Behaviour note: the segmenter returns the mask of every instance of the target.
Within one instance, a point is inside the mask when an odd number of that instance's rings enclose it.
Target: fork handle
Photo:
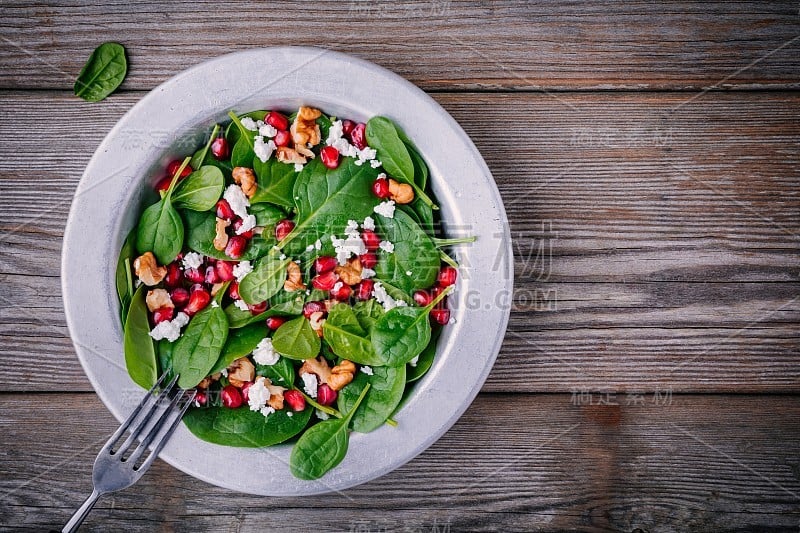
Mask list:
[[[101,494],[101,493],[94,489],[88,497],[67,523],[62,530],[62,533],[72,533],[78,529],[97,501]]]

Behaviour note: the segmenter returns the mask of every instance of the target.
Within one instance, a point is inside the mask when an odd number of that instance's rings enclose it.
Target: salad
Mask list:
[[[197,390],[196,401],[183,420],[199,439],[226,446],[265,447],[296,438],[290,460],[291,473],[301,479],[317,479],[341,462],[347,450],[350,431],[368,433],[386,424],[397,426],[393,418],[412,387],[432,366],[439,332],[452,321],[446,300],[457,280],[457,264],[443,249],[475,239],[444,239],[436,235],[438,209],[429,191],[429,169],[412,142],[391,120],[377,115],[364,124],[332,117],[313,107],[301,107],[292,115],[273,110],[230,115],[230,123],[214,125],[207,143],[189,157],[171,162],[155,187],[159,200],[145,209],[121,249],[115,277],[124,331],[125,362],[132,380],[149,389],[163,372],[177,377],[180,388]]]

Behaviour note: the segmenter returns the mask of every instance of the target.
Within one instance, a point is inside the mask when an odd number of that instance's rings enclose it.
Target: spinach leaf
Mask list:
[[[295,374],[295,370],[291,360],[281,356],[278,361],[273,365],[264,365],[256,364],[256,373],[269,378],[275,384],[289,388],[293,387]]]
[[[216,234],[216,217],[214,212],[200,212],[188,210],[183,210],[182,214],[186,224],[186,244],[191,250],[216,259],[231,260],[223,251],[216,250],[213,245],[213,241]],[[254,260],[267,254],[275,244],[274,237],[265,238],[261,236],[253,236],[240,260]]]
[[[140,254],[151,251],[157,259],[159,264],[166,265],[174,260],[182,249],[184,237],[184,229],[183,222],[178,212],[172,205],[171,198],[181,173],[188,163],[190,158],[186,158],[173,176],[169,188],[164,196],[156,203],[145,209],[140,218],[137,231],[136,247]]]
[[[373,367],[371,376],[359,371],[354,380],[339,392],[338,401],[338,409],[343,412],[351,412],[356,401],[367,384],[371,384],[371,388],[352,418],[352,427],[355,432],[368,433],[383,425],[396,408],[402,398],[406,382],[406,369],[404,365],[399,367]]]
[[[314,358],[318,355],[321,345],[320,339],[316,332],[312,329],[310,323],[303,315],[284,323],[276,330],[273,336],[273,346],[276,351],[288,358],[298,360],[304,360]]]
[[[420,353],[415,365],[407,364],[406,382],[410,383],[418,380],[425,375],[432,366],[436,353],[437,340],[441,332],[441,328],[436,328],[432,333],[431,338],[426,348]]]
[[[121,321],[124,326],[133,294],[131,266],[135,256],[134,242],[136,235],[136,227],[128,235],[124,242],[119,255],[115,275],[115,282],[120,305],[120,311]]]
[[[225,136],[231,146],[235,146],[241,136],[240,129],[236,123],[231,121],[226,128]],[[263,121],[267,114],[267,111],[261,110],[250,112],[238,115],[239,121],[243,118],[248,117],[256,121],[260,120]]]
[[[278,207],[269,203],[263,202],[261,203],[252,203],[249,209],[249,213],[255,216],[257,225],[263,227],[271,227],[287,217],[284,211]]]
[[[250,411],[248,407],[244,406],[236,409],[217,407],[194,409],[187,412],[183,419],[190,431],[204,441],[227,446],[257,448],[281,443],[295,436],[305,428],[314,410],[309,407],[300,412],[293,412],[292,417],[288,416],[289,410],[285,409],[271,414],[265,418],[259,411]]]
[[[267,300],[276,294],[282,289],[287,276],[286,272],[286,268],[291,259],[287,258],[282,260],[269,255],[260,260],[252,272],[245,277],[239,285],[239,292],[240,296],[246,303],[253,304],[257,304]]]
[[[106,42],[97,47],[92,53],[81,71],[74,85],[74,94],[87,101],[96,102],[104,99],[120,86],[127,73],[127,61],[124,47],[120,44],[113,42]]]
[[[290,470],[295,477],[306,480],[318,479],[341,462],[346,455],[349,443],[348,427],[355,412],[369,390],[371,384],[367,384],[350,412],[343,418],[324,421],[309,428],[300,438],[295,445],[290,456]]]
[[[357,316],[352,307],[347,304],[341,303],[336,305],[331,309],[323,326],[324,338],[336,355],[360,364],[371,365],[379,365],[386,363],[378,357],[365,331],[359,323]]]
[[[126,366],[131,379],[140,386],[149,390],[155,383],[158,377],[155,350],[153,340],[149,335],[150,331],[147,306],[145,300],[148,288],[142,284],[136,291],[132,298],[124,329],[124,349]]]
[[[433,242],[413,219],[403,211],[397,210],[391,220],[377,215],[376,220],[383,238],[394,244],[394,252],[390,254],[383,252],[379,252],[379,261],[375,269],[378,277],[410,294],[417,290],[429,287],[435,283],[440,264],[440,257],[437,249]]]
[[[414,167],[413,162],[406,146],[400,138],[392,121],[385,117],[376,116],[367,121],[366,138],[369,146],[377,150],[379,159],[389,175],[399,180],[410,183],[414,181]]]
[[[328,240],[332,229],[342,232],[349,219],[362,220],[371,214],[379,199],[372,194],[371,185],[379,173],[367,164],[358,166],[353,158],[345,158],[337,169],[327,169],[318,157],[304,166],[303,171],[297,176],[293,196],[296,200],[297,213],[295,229],[278,245],[286,248],[288,253],[296,255],[303,253],[308,245],[314,243],[317,239]]]
[[[179,208],[184,208],[196,211],[206,211],[213,208],[223,193],[225,181],[221,170],[214,166],[203,166],[190,174],[186,179],[182,180],[176,188],[172,198],[173,205]]]
[[[280,162],[274,156],[264,162],[257,158],[253,159],[253,168],[256,174],[258,187],[256,193],[251,199],[251,203],[269,202],[290,208],[294,207],[295,203],[293,196],[294,185],[298,174],[292,165]]]
[[[429,171],[427,165],[417,150],[412,145],[404,141],[405,144],[412,161],[414,170],[414,181],[420,189],[425,190],[427,186],[429,175]]]
[[[193,155],[189,163],[190,167],[196,170],[203,166],[207,155],[211,145],[217,137],[220,128],[218,124],[215,124],[213,129],[206,144]]]
[[[201,380],[207,376],[218,360],[228,335],[228,324],[225,314],[221,308],[210,305],[198,313],[192,318],[183,334],[177,341],[173,354],[173,370],[180,375],[178,384],[181,388],[186,389],[196,386]]]
[[[303,293],[298,291],[294,292],[281,291],[270,299],[270,308],[260,314],[254,315],[248,310],[241,310],[233,304],[228,305],[225,309],[225,313],[228,319],[230,329],[240,328],[256,322],[262,321],[271,316],[288,316],[301,314],[304,302]]]
[[[173,379],[174,375],[172,368],[172,358],[175,344],[166,339],[162,339],[157,342],[157,351],[159,366],[159,375],[165,372],[167,373],[166,380],[167,383]]]
[[[237,126],[239,133],[239,137],[234,146],[231,156],[231,163],[233,167],[245,167],[252,168],[255,155],[254,150],[254,139],[258,131],[249,130],[243,126],[240,119],[231,110],[228,114],[233,122]]]
[[[317,118],[315,122],[319,126],[320,130],[320,136],[323,142],[327,139],[332,122],[330,118],[323,113],[321,116]]]
[[[230,330],[224,346],[215,364],[208,372],[208,374],[213,374],[227,368],[234,361],[250,354],[263,339],[267,336],[268,332],[266,326],[262,323],[253,323],[253,324],[231,331]]]
[[[368,332],[374,324],[384,313],[382,306],[374,299],[369,299],[369,300],[357,302],[353,307],[353,311],[362,329]]]

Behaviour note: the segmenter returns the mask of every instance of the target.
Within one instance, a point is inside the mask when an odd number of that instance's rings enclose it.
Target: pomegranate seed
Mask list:
[[[205,257],[205,261],[208,266],[215,266],[218,260],[212,257]]]
[[[197,291],[205,291],[205,287],[202,284],[203,279],[198,283],[193,284],[190,288],[189,293],[190,295]]]
[[[157,192],[166,192],[171,184],[171,176],[165,176],[156,183],[155,188]]]
[[[189,292],[184,288],[180,287],[174,289],[171,294],[171,299],[173,303],[176,307],[182,307],[188,302],[190,297]]]
[[[237,300],[241,299],[241,298],[239,294],[239,285],[237,282],[233,281],[230,285],[229,287],[228,294],[232,299]]]
[[[253,316],[260,314],[266,311],[269,304],[265,301],[258,304],[252,305],[248,304],[248,308]]]
[[[215,267],[214,266],[210,266],[206,268],[205,277],[205,283],[210,284],[208,285],[213,285],[222,281],[219,276]]]
[[[179,286],[183,278],[183,275],[180,266],[177,262],[173,262],[168,266],[168,270],[167,274],[165,278],[165,282],[168,288],[174,288]]]
[[[312,286],[317,289],[325,291],[330,291],[334,286],[338,280],[339,276],[333,271],[331,271],[315,276],[312,280]]]
[[[194,287],[190,294],[189,301],[184,311],[187,315],[192,316],[206,307],[211,302],[211,297],[209,293],[203,289],[194,289]]]
[[[314,267],[315,271],[319,274],[334,270],[337,265],[337,262],[335,258],[330,256],[320,256],[315,259],[314,263]]]
[[[281,241],[295,228],[295,224],[292,220],[284,219],[276,224],[275,231],[276,240]]]
[[[373,252],[368,252],[359,256],[360,261],[362,265],[362,267],[371,269],[375,267],[378,261],[377,255]]]
[[[224,282],[231,281],[235,279],[233,272],[233,268],[236,263],[228,261],[217,261],[215,268],[217,276],[220,282]]]
[[[450,310],[446,308],[439,309],[437,308],[433,308],[430,313],[431,318],[438,324],[443,326],[448,324],[450,319]]]
[[[202,391],[197,391],[195,397],[195,402],[199,405],[204,406],[202,405],[206,405],[208,398],[206,393]]]
[[[231,236],[225,249],[225,254],[229,257],[236,259],[240,258],[244,252],[245,248],[247,244],[247,240],[242,236]]]
[[[448,265],[441,268],[438,274],[438,282],[441,287],[447,287],[455,284],[457,277],[457,270],[453,267]]]
[[[363,150],[367,145],[365,131],[367,125],[363,123],[359,123],[351,130],[350,137],[353,145],[360,150]]]
[[[348,285],[343,283],[337,288],[335,284],[334,287],[330,292],[330,295],[335,299],[339,301],[347,301],[352,293],[352,288]]]
[[[358,284],[356,292],[356,296],[358,300],[364,301],[369,300],[372,294],[374,285],[373,281],[369,279],[364,279]]]
[[[221,198],[216,205],[216,216],[221,219],[230,220],[234,218],[235,214],[227,200]]]
[[[265,118],[265,122],[276,128],[278,130],[288,130],[289,126],[288,120],[285,116],[280,113],[275,111],[270,111]]]
[[[370,251],[376,251],[379,247],[380,242],[380,238],[374,231],[368,230],[363,230],[361,236],[365,244],[366,248]]]
[[[164,321],[168,321],[173,319],[174,313],[174,308],[168,307],[165,307],[157,309],[153,312],[153,320],[154,326]]]
[[[346,120],[342,120],[342,127],[343,133],[345,136],[349,136],[352,132],[356,125],[356,123],[350,120],[344,119]]]
[[[422,290],[418,290],[414,292],[413,297],[414,301],[421,307],[427,306],[432,300],[432,296],[428,291]]]
[[[438,297],[444,289],[444,287],[438,286],[438,285],[430,289],[431,297],[431,299],[434,299]]]
[[[184,275],[186,279],[193,283],[202,283],[204,280],[204,276],[202,272],[197,268],[189,268],[184,271]]]
[[[320,157],[324,165],[329,169],[336,169],[339,165],[339,152],[335,147],[331,146],[327,146],[322,148],[320,152]]]
[[[233,227],[236,234],[241,236],[247,239],[253,239],[254,233],[252,229],[246,231],[242,233],[237,232],[243,223],[242,218],[236,217],[233,223]]]
[[[224,137],[217,137],[212,143],[210,149],[212,154],[216,159],[220,160],[224,160],[228,158],[230,154],[229,145],[227,141]]]
[[[272,330],[276,330],[283,324],[288,320],[284,317],[273,316],[266,319],[266,324],[268,328]]]
[[[221,394],[221,398],[223,406],[230,408],[237,408],[242,405],[243,401],[242,395],[236,387],[232,385],[228,385],[222,389]]]
[[[168,164],[167,169],[167,173],[170,178],[175,175],[183,162],[180,160],[173,160]],[[182,171],[180,175],[181,179],[186,177],[192,173],[193,169],[187,164]]]
[[[249,389],[253,384],[253,382],[247,382],[242,385],[241,391],[243,399],[245,402],[249,402]]]
[[[332,405],[336,400],[338,395],[336,391],[332,389],[329,385],[323,383],[318,387],[317,396],[317,402],[321,405],[325,406]]]
[[[293,411],[298,412],[303,411],[306,406],[306,401],[304,397],[300,391],[295,389],[284,391],[284,400],[289,406]]]
[[[290,134],[287,130],[278,131],[273,139],[273,141],[277,147],[288,146],[290,142],[291,138]]]
[[[316,312],[326,313],[326,307],[324,303],[320,301],[312,301],[304,304],[303,309],[303,314],[305,318],[310,319],[311,315]]]
[[[379,198],[383,199],[388,198],[391,194],[389,190],[389,183],[387,179],[383,178],[378,178],[373,182],[372,186],[372,190],[373,194]]]

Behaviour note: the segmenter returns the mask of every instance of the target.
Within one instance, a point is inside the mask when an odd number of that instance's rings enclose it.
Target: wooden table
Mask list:
[[[159,462],[135,488],[102,499],[85,526],[93,530],[338,531],[585,530],[660,531],[764,529],[796,531],[800,522],[800,53],[800,18],[798,2],[651,4],[647,3],[491,2],[269,4],[232,2],[113,3],[98,9],[85,2],[33,3],[4,2],[0,24],[0,279],[3,283],[0,313],[0,522],[4,527],[42,530],[61,524],[89,490],[93,455],[117,424],[94,394],[77,361],[65,324],[60,296],[59,255],[70,198],[89,157],[118,118],[156,84],[203,60],[250,47],[290,44],[328,47],[382,64],[425,89],[459,121],[486,158],[506,203],[514,239],[516,294],[508,333],[496,366],[474,404],[452,430],[421,456],[389,475],[343,493],[311,498],[255,498],[215,488]],[[71,95],[74,78],[93,47],[106,40],[118,40],[129,49],[130,72],[121,90],[102,103],[88,104]]]

